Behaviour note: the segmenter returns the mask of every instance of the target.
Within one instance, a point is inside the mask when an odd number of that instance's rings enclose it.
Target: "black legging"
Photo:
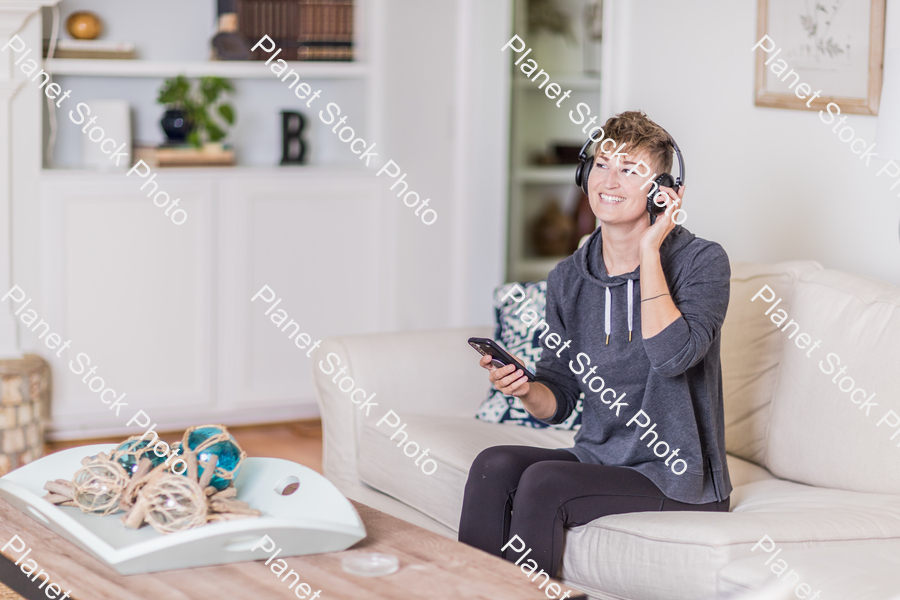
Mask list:
[[[729,511],[729,499],[705,504],[688,504],[669,499],[645,476],[630,468],[582,463],[570,451],[521,446],[495,446],[482,451],[473,462],[465,489],[459,532],[459,541],[512,561],[532,548],[526,559],[534,559],[540,569],[554,577],[559,569],[564,543],[564,528],[583,525],[605,515],[647,511]],[[501,548],[516,535],[524,541],[526,550],[511,557],[512,547],[501,553]]]

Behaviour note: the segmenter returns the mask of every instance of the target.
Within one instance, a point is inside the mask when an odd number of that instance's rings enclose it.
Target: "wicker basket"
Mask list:
[[[27,355],[21,359],[0,361],[0,476],[41,457],[43,453],[44,435],[45,424],[49,416],[49,408],[51,385],[50,368],[47,362],[37,355]]]

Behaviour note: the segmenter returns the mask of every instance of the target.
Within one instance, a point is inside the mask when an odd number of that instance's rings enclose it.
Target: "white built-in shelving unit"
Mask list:
[[[572,16],[574,41],[544,32],[532,33],[527,28],[527,0],[516,0],[515,30],[533,50],[528,56],[536,61],[540,68],[551,74],[550,82],[558,83],[562,90],[572,90],[571,96],[560,107],[520,70],[520,66],[512,65],[511,99],[512,105],[511,122],[510,192],[507,266],[507,280],[512,281],[533,281],[545,279],[550,270],[566,256],[547,257],[538,255],[531,241],[531,226],[551,199],[556,199],[566,213],[572,212],[579,196],[574,180],[575,165],[535,166],[532,159],[535,153],[549,150],[553,143],[581,144],[587,136],[581,133],[582,126],[570,121],[569,114],[581,101],[591,106],[591,115],[600,114],[602,119],[607,118],[601,103],[601,78],[599,74],[585,74],[583,68],[583,0],[564,0],[560,3]],[[519,55],[511,55],[510,63],[514,62]]]
[[[179,75],[190,77],[219,76],[231,81],[237,90],[230,100],[236,109],[237,121],[225,141],[235,147],[238,168],[279,165],[281,147],[281,110],[296,110],[308,117],[303,139],[307,142],[307,163],[313,165],[352,165],[356,160],[330,130],[313,118],[329,102],[337,103],[353,128],[370,137],[378,135],[379,123],[372,99],[372,81],[378,69],[372,52],[373,10],[379,0],[357,0],[355,4],[355,55],[353,61],[291,61],[287,65],[315,89],[322,89],[322,96],[310,107],[296,97],[263,61],[211,61],[209,41],[215,33],[215,0],[204,0],[183,4],[170,0],[147,7],[146,26],[133,22],[135,6],[108,0],[60,0],[61,23],[74,10],[89,10],[99,14],[104,23],[104,39],[136,43],[137,58],[132,60],[91,59],[52,59],[44,61],[44,67],[64,89],[71,89],[77,101],[114,98],[128,101],[132,110],[133,143],[154,146],[165,141],[159,122],[166,108],[156,102],[156,95],[166,79]],[[52,159],[44,168],[80,168],[83,137],[78,127],[66,126],[67,108],[56,110],[60,125]],[[44,9],[45,37],[49,33],[50,10]],[[147,30],[166,31],[165,36],[151,35]],[[67,36],[63,26],[60,36]]]
[[[361,138],[380,140],[380,121],[371,85],[379,66],[371,51],[373,0],[356,0],[356,60],[348,62],[289,62],[289,67],[323,95],[309,108],[261,61],[217,61],[207,59],[214,25],[215,0],[132,7],[109,1],[61,0],[61,22],[75,9],[99,12],[112,40],[137,42],[137,60],[48,59],[43,66],[72,98],[55,111],[58,129],[54,159],[41,171],[43,314],[118,387],[165,430],[210,421],[229,423],[281,420],[316,415],[309,361],[249,298],[265,284],[283,298],[281,306],[313,339],[389,328],[391,226],[383,186],[316,116],[330,102],[338,104]],[[175,226],[139,188],[143,181],[120,172],[102,172],[82,166],[79,154],[85,135],[67,116],[76,103],[111,98],[130,102],[134,142],[152,146],[165,140],[158,121],[165,109],[155,98],[166,77],[222,76],[233,82],[237,123],[225,140],[236,149],[237,166],[154,169],[159,189],[180,200],[189,216],[185,225]],[[67,377],[69,356],[56,357],[45,352],[54,374],[52,437],[90,436],[124,431],[125,419],[115,419],[77,377]],[[308,165],[281,167],[281,110],[296,110],[307,116]],[[168,35],[141,38],[140,18],[167,24]],[[362,302],[353,289],[358,285],[378,291]],[[182,20],[166,21],[165,12],[182,10]],[[46,130],[50,122],[47,103],[41,102]],[[51,12],[44,10],[45,33]]]

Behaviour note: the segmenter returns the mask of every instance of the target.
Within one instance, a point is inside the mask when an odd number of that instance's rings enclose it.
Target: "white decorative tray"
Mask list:
[[[58,507],[42,499],[44,482],[59,478],[70,479],[81,466],[82,458],[115,449],[115,443],[74,448],[52,454],[11,472],[0,479],[0,497],[124,575],[264,559],[273,554],[260,548],[251,553],[251,548],[267,535],[282,551],[278,556],[283,557],[345,550],[366,536],[364,525],[351,503],[326,479],[311,469],[290,461],[272,458],[246,458],[234,483],[239,498],[263,513],[261,517],[219,522],[168,535],[161,535],[147,525],[137,530],[126,529],[121,521],[122,512],[102,517],[86,514],[74,507]],[[298,490],[288,495],[278,492],[291,482],[299,482]]]

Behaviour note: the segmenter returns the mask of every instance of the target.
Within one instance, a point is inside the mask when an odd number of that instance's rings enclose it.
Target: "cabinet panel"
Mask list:
[[[166,192],[179,199],[189,218],[178,226],[137,189],[138,184],[122,175],[96,175],[44,182],[45,288],[45,310],[53,329],[72,344],[57,357],[50,349],[42,354],[51,361],[54,374],[53,427],[71,429],[121,427],[140,408],[157,420],[164,420],[165,414],[211,406],[212,386],[213,257],[211,252],[210,211],[213,186],[211,180],[167,181]],[[78,353],[86,353],[107,386],[127,395],[128,406],[116,417],[73,369],[80,371]]]
[[[310,375],[311,365],[323,357],[295,345],[296,327],[288,326],[291,318],[314,340],[342,334],[374,332],[380,327],[380,283],[385,266],[383,193],[370,174],[338,180],[307,179],[300,180],[234,181],[222,188],[220,210],[221,296],[223,300],[221,320],[221,397],[224,406],[313,407],[316,403]],[[269,295],[250,301],[266,285],[275,293],[274,300],[266,303]],[[264,313],[281,299],[268,315]]]

